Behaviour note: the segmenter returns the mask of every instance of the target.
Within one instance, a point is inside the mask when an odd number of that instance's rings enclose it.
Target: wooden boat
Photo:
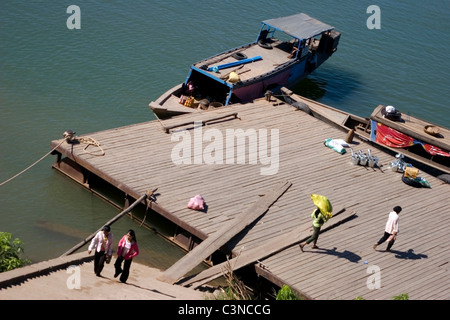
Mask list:
[[[401,153],[405,156],[420,163],[438,170],[446,174],[450,174],[450,129],[430,123],[409,115],[402,115],[397,109],[394,116],[390,116],[386,111],[387,106],[381,105],[377,106],[372,113],[369,118],[361,117],[312,100],[293,93],[288,88],[282,88],[281,90],[284,100],[291,105],[339,128],[348,133],[352,130],[355,135],[364,141],[368,141],[380,147],[397,153]]]
[[[229,50],[197,62],[191,65],[186,80],[167,91],[156,100],[148,104],[158,118],[165,118],[185,113],[198,112],[235,103],[245,103],[257,98],[263,97],[266,92],[278,93],[281,87],[291,88],[326,61],[337,49],[341,33],[334,31],[334,27],[319,21],[303,13],[267,20],[263,22],[255,41]]]

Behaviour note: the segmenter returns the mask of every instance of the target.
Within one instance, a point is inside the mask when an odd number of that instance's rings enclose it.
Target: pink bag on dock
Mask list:
[[[197,210],[204,210],[204,200],[202,196],[200,195],[196,195],[195,197],[191,198],[189,202],[187,207],[190,209]]]

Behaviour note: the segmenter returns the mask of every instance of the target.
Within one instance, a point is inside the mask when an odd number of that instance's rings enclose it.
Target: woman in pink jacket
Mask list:
[[[117,257],[115,264],[115,271],[114,278],[121,274],[120,279],[121,282],[124,283],[127,281],[129,274],[131,263],[133,258],[139,254],[139,251],[135,234],[134,230],[130,229],[127,234],[122,237],[118,244]],[[124,262],[123,269],[122,268],[122,262]]]

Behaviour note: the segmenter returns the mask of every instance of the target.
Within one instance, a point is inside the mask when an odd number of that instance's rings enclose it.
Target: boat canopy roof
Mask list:
[[[334,29],[335,28],[309,16],[303,13],[300,13],[289,16],[277,18],[272,19],[264,21],[262,23],[275,28],[293,37],[300,39],[306,39],[310,38],[327,31]]]

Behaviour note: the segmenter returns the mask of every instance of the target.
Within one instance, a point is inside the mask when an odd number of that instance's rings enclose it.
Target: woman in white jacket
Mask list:
[[[98,232],[92,240],[88,248],[88,255],[95,247],[94,268],[94,273],[99,277],[104,267],[105,260],[110,261],[112,255],[112,251],[113,235],[110,231],[110,226],[106,225]]]

